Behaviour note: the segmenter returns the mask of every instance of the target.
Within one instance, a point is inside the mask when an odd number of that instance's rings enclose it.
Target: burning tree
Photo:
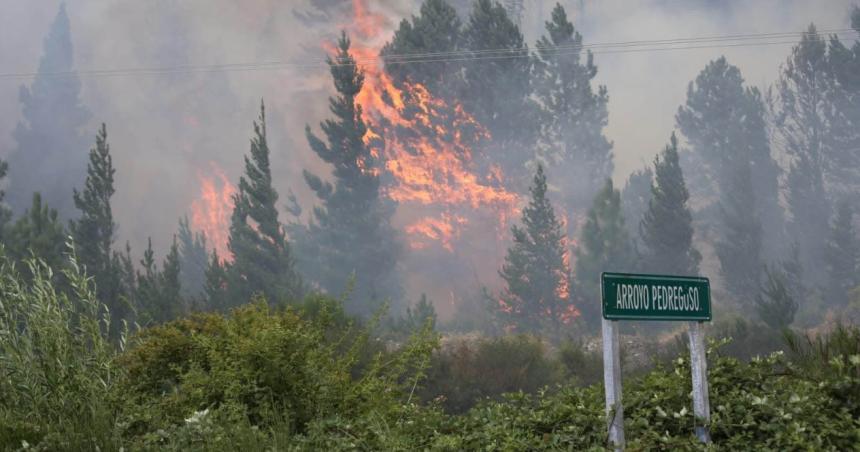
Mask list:
[[[497,311],[503,322],[522,331],[538,331],[548,324],[557,331],[561,324],[566,324],[580,314],[572,302],[570,269],[568,245],[563,222],[557,219],[553,208],[547,196],[547,182],[542,166],[538,166],[530,191],[531,199],[528,206],[524,208],[522,218],[524,228],[512,226],[514,244],[508,250],[503,267],[499,273],[508,286],[502,293]]]

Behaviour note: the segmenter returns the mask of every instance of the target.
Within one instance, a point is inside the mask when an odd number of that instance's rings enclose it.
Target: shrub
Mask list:
[[[117,439],[114,434],[115,409],[107,400],[107,393],[120,372],[114,365],[114,349],[107,339],[111,319],[105,307],[98,303],[91,283],[79,269],[74,255],[69,256],[69,264],[63,271],[70,293],[58,292],[52,283],[53,273],[44,262],[34,259],[24,261],[30,274],[23,279],[0,247],[0,366],[0,449],[15,449],[26,443],[49,449],[83,450],[98,447],[104,450],[117,449]]]

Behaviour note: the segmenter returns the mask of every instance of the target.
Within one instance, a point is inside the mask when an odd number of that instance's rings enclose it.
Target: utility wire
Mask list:
[[[362,65],[384,62],[390,65],[518,59],[531,58],[533,54],[526,48],[499,48],[497,49],[459,50],[455,51],[395,54],[354,59],[354,63],[339,63],[335,60],[320,60],[301,62],[280,61],[218,64],[212,65],[191,65],[145,68],[102,69],[53,72],[0,73],[0,80],[26,79],[36,77],[54,78],[75,77],[103,77],[245,71],[280,70],[291,68],[314,68],[331,64],[335,66]],[[796,38],[807,32],[780,32],[776,33],[746,34],[652,40],[647,40],[551,46],[538,46],[534,48],[543,58],[579,54],[583,49],[595,54],[615,54],[717,48],[747,47],[796,44]],[[819,30],[821,34],[827,33],[838,38],[848,34],[854,35],[855,30],[842,28]]]

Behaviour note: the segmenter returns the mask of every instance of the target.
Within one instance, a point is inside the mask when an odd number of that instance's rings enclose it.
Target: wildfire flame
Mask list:
[[[406,82],[397,87],[378,63],[362,65],[366,80],[356,100],[363,110],[370,127],[364,139],[367,144],[385,142],[375,152],[383,158],[385,172],[392,179],[384,187],[385,195],[403,205],[419,206],[430,212],[419,216],[404,227],[413,249],[423,249],[435,241],[448,251],[453,251],[453,244],[469,221],[466,214],[478,209],[488,209],[495,213],[497,232],[505,231],[507,220],[516,210],[518,197],[501,186],[503,175],[499,167],[491,166],[482,172],[474,161],[473,145],[490,138],[489,132],[458,104],[451,105],[436,97],[423,84]],[[376,61],[383,39],[380,25],[387,22],[384,18],[369,11],[364,0],[353,0],[354,15],[352,31],[364,39],[353,43],[351,51],[356,61]]]
[[[199,170],[197,175],[200,183],[200,198],[193,201],[191,205],[192,214],[191,221],[191,227],[196,230],[201,231],[205,234],[207,241],[224,261],[232,261],[232,256],[227,245],[230,218],[233,210],[233,196],[236,191],[236,187],[232,185],[223,170],[214,162],[210,162],[211,174],[205,174]]]

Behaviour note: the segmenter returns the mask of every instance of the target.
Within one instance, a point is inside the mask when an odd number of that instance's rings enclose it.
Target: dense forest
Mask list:
[[[473,450],[600,449],[606,446],[600,342],[600,273],[605,271],[702,276],[712,279],[714,321],[707,324],[712,446],[717,449],[851,450],[860,440],[860,6],[850,11],[851,28],[820,33],[814,24],[797,33],[772,86],[755,87],[719,52],[690,82],[662,149],[653,149],[653,161],[614,184],[615,152],[607,131],[610,91],[595,82],[599,61],[563,6],[555,5],[537,42],[527,43],[519,25],[523,2],[425,0],[387,36],[379,30],[366,2],[355,0],[350,24],[334,29],[319,54],[326,58],[327,118],[307,125],[301,141],[319,160],[298,170],[311,199],[277,190],[280,164],[273,142],[272,98],[260,99],[258,117],[249,118],[241,174],[178,220],[166,253],[119,242],[114,196],[123,174],[114,167],[109,122],[86,131],[94,116],[83,102],[73,62],[72,25],[62,5],[44,42],[38,73],[20,89],[21,114],[7,158],[0,163],[0,418],[0,446],[5,450],[320,450]],[[633,449],[701,449],[692,433],[690,366],[682,323],[632,322],[621,324],[627,445]],[[432,293],[409,292],[422,277],[442,286]]]

